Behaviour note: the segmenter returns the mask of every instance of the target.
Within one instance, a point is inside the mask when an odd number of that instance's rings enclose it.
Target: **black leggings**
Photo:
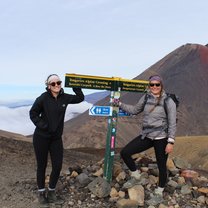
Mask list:
[[[131,171],[136,171],[136,165],[134,159],[132,159],[132,155],[146,150],[152,147],[154,147],[157,163],[159,171],[159,187],[164,187],[166,183],[167,179],[167,169],[166,164],[168,156],[168,154],[166,154],[165,150],[167,143],[167,138],[163,139],[156,140],[152,140],[146,137],[143,139],[142,140],[141,135],[140,135],[134,139],[125,146],[120,153],[122,158],[127,166]]]
[[[52,168],[51,174],[50,175],[49,186],[51,189],[55,189],[57,183],[59,178],[61,169],[62,169],[63,153],[63,144],[61,139],[54,140],[43,138],[40,137],[34,134],[33,139],[33,144],[37,162],[37,181],[38,189],[42,189],[45,188],[45,176],[48,159],[48,153],[50,153]]]

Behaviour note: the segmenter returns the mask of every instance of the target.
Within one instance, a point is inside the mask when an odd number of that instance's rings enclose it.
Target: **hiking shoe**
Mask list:
[[[132,176],[130,180],[128,180],[125,184],[124,182],[123,188],[127,188],[126,189],[133,187],[135,185],[136,185],[140,183],[140,181],[133,177]]]
[[[131,171],[131,175],[130,173],[131,177],[131,179],[126,182],[125,184],[124,182],[123,188],[128,188],[126,189],[133,187],[135,185],[140,184],[141,178],[141,174],[137,171]]]
[[[48,202],[50,203],[54,203],[58,205],[62,205],[64,202],[65,201],[58,196],[57,197],[55,191],[48,191]]]
[[[155,189],[154,194],[159,196],[163,197],[163,192],[164,188],[161,188],[159,187]]]
[[[162,203],[164,201],[163,194],[164,188],[158,187],[154,190],[154,192],[150,194],[151,199],[147,201],[147,204],[150,205],[156,206],[158,204]]]
[[[141,175],[138,171],[138,170],[134,171],[131,171],[131,177],[135,178],[136,180],[140,180],[141,176]]]
[[[39,207],[42,208],[49,208],[50,207],[48,201],[46,197],[45,191],[42,191],[40,192],[39,193],[38,199],[39,203]]]
[[[164,200],[162,196],[160,195],[154,195],[151,197],[152,198],[147,201],[147,205],[148,205],[151,206],[149,205],[155,206],[163,202]]]

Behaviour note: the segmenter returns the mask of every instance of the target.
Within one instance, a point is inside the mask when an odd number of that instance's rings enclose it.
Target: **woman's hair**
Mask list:
[[[50,74],[47,78],[45,82],[45,85],[48,86],[53,78],[56,78],[60,80],[59,76],[56,74]]]
[[[149,82],[154,81],[160,81],[158,82],[163,83],[162,77],[160,75],[156,74],[149,77]]]

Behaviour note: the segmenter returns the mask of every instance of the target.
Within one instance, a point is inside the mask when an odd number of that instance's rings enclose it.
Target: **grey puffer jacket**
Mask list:
[[[147,101],[145,106],[144,107],[145,97],[146,95],[142,96],[141,98],[136,105],[130,105],[122,103],[120,104],[121,109],[131,114],[135,115],[140,113],[144,110],[143,123],[143,128],[142,133],[143,137],[147,137],[151,139],[155,139],[156,137],[167,138],[174,140],[175,139],[176,127],[176,105],[173,100],[169,97],[166,101],[167,105],[167,115],[164,108],[164,101],[166,97],[167,99],[167,95],[164,90],[159,104],[157,106],[157,98],[152,94],[149,92],[147,92],[148,96]],[[155,106],[156,104],[156,106],[152,112],[151,109]]]

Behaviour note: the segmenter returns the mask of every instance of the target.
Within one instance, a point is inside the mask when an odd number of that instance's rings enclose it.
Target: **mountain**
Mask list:
[[[110,94],[110,92],[108,91],[100,91],[102,92],[97,92],[89,94],[85,96],[85,101],[89,103],[95,104],[97,102]]]
[[[177,136],[208,135],[208,115],[207,111],[208,101],[208,95],[207,91],[208,87],[208,49],[207,45],[205,46],[197,44],[188,44],[183,45],[170,53],[136,77],[133,79],[143,80],[147,80],[150,75],[159,74],[163,77],[165,89],[168,92],[177,94],[180,100],[180,104],[178,111]],[[65,147],[69,148],[84,147],[93,147],[100,148],[105,147],[107,130],[107,118],[103,117],[89,116],[88,111],[65,123],[64,136],[63,138]],[[116,147],[121,147],[137,135],[138,135],[141,128],[141,123],[142,115],[130,117],[122,117],[118,118],[117,131]],[[142,93],[122,92],[121,101],[130,104],[135,104],[142,95]],[[107,97],[97,102],[96,105],[108,105],[109,101],[109,95]]]
[[[31,137],[28,136],[28,137],[21,134],[14,133],[2,130],[0,130],[0,138],[4,138],[9,139],[20,141],[28,142],[32,142]]]

